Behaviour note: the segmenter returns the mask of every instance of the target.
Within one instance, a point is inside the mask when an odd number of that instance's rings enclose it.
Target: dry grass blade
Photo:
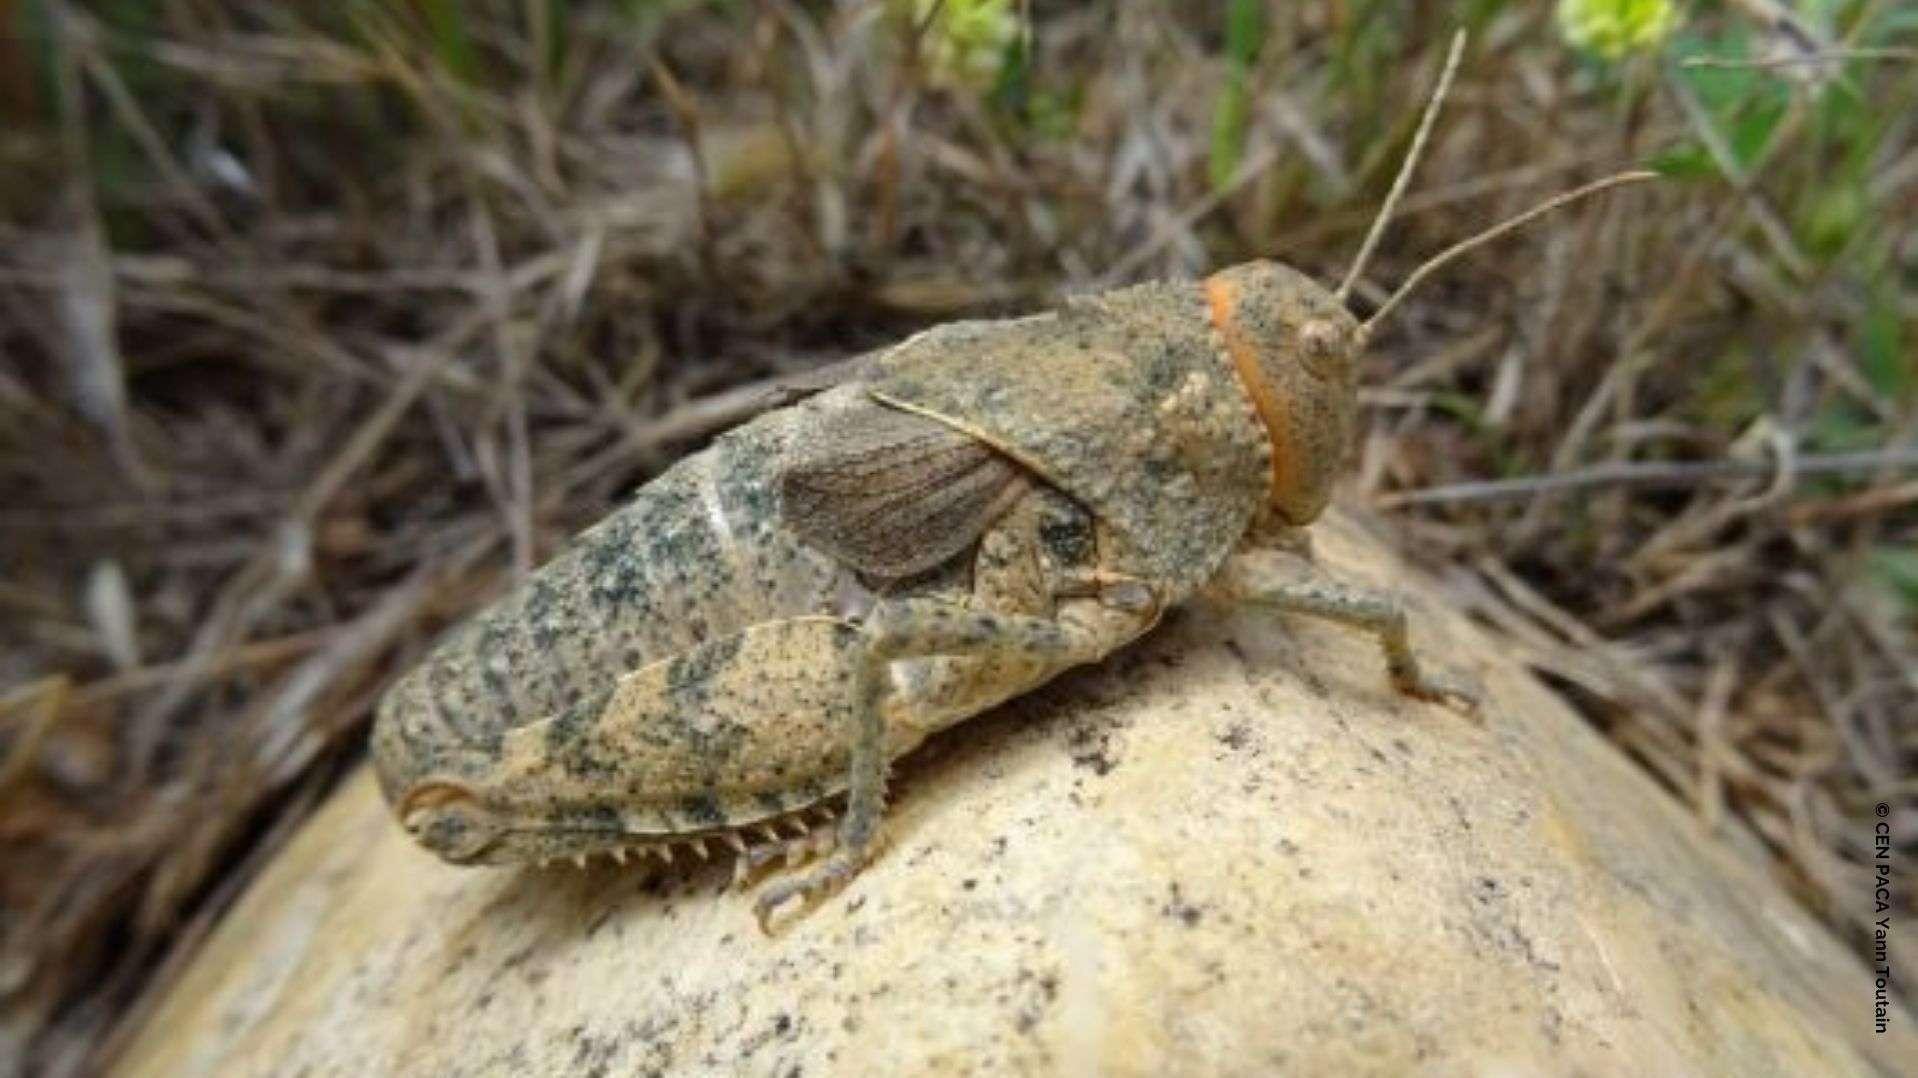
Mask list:
[[[9,743],[4,756],[0,756],[0,794],[4,794],[27,774],[48,734],[59,718],[71,690],[70,680],[64,675],[54,675],[15,690],[0,701],[0,717],[7,719]]]
[[[1781,474],[1781,464],[1749,459],[1659,463],[1624,463],[1596,466],[1571,472],[1524,478],[1456,484],[1381,497],[1380,505],[1393,508],[1462,502],[1525,498],[1546,494],[1605,487],[1685,488],[1716,480]],[[1800,457],[1790,463],[1791,472],[1804,476],[1837,475],[1849,473],[1874,473],[1918,467],[1918,448]],[[1903,503],[1906,499],[1892,491],[1870,491],[1860,511],[1872,511]],[[1800,510],[1800,518],[1812,515]]]
[[[1834,48],[1811,54],[1736,59],[1709,57],[1689,57],[1682,62],[1683,66],[1695,68],[1787,68],[1797,66],[1819,66],[1851,60],[1908,62],[1918,60],[1918,49],[1896,48],[1862,49]]]

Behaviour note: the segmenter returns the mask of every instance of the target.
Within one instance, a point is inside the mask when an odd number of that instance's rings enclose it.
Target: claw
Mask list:
[[[816,870],[799,879],[782,880],[766,886],[755,903],[755,916],[763,933],[771,935],[771,919],[776,910],[797,896],[804,903],[837,891],[844,886],[861,867],[859,859],[842,851]]]
[[[737,861],[746,865],[749,871],[756,871],[772,861],[775,856],[780,852],[779,848],[772,845],[762,844],[751,848],[745,856]]]
[[[775,901],[773,895],[763,893],[755,902],[754,909],[755,919],[762,934],[768,936],[772,934],[770,923],[770,918],[774,910],[785,901],[787,896],[781,893]]]
[[[624,865],[626,862],[627,852],[624,848],[616,847],[611,851],[611,855],[619,864]]]
[[[1395,678],[1400,691],[1410,696],[1446,707],[1468,717],[1477,717],[1480,707],[1480,693],[1476,686],[1455,675],[1428,669],[1420,671],[1416,676]]]
[[[698,837],[688,840],[687,844],[702,861],[708,860],[710,855],[703,839]]]
[[[577,867],[582,870],[586,869],[588,863],[587,858],[584,854],[575,854],[572,859]]]

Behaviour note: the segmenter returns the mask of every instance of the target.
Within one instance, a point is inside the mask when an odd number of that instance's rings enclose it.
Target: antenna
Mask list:
[[[1425,146],[1439,110],[1449,91],[1461,59],[1467,37],[1465,29],[1459,29],[1454,35],[1437,85],[1421,119],[1413,140],[1387,197],[1360,249],[1359,254],[1334,293],[1336,299],[1343,305],[1380,240],[1392,214],[1402,197]]]
[[[1619,173],[1558,195],[1477,235],[1456,243],[1417,268],[1399,287],[1360,327],[1361,339],[1370,335],[1375,326],[1413,290],[1434,272],[1452,260],[1527,224],[1535,219],[1582,198],[1611,188],[1658,178],[1658,172],[1636,170]]]

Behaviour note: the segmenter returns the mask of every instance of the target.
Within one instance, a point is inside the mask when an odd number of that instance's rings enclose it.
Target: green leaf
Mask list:
[[[462,5],[456,0],[417,0],[426,18],[434,55],[450,74],[463,83],[472,83],[480,72],[477,55],[466,27]]]
[[[1264,33],[1263,4],[1258,0],[1231,0],[1227,12],[1225,43],[1227,68],[1225,83],[1215,103],[1208,172],[1213,189],[1223,187],[1235,175],[1242,160],[1250,109],[1251,72],[1262,46]]]
[[[1870,219],[1869,195],[1857,185],[1839,181],[1809,192],[1810,205],[1802,230],[1807,246],[1820,256],[1829,259],[1843,252],[1857,233]]]
[[[1007,40],[1003,48],[997,72],[988,98],[996,109],[1009,117],[1024,119],[1028,117],[1033,94],[1030,60],[1026,33],[1016,33]]]
[[[51,125],[57,125],[62,119],[60,112],[65,95],[60,91],[57,49],[49,0],[26,0],[25,4],[14,12],[13,26],[8,28],[16,33],[31,63],[36,100],[42,105],[42,118]]]
[[[1832,404],[1820,409],[1815,415],[1807,433],[1807,449],[1816,452],[1840,452],[1869,450],[1882,447],[1884,434],[1882,425],[1875,419],[1861,413],[1852,406],[1844,404]]]
[[[1215,104],[1208,170],[1211,186],[1216,190],[1228,184],[1236,173],[1242,158],[1249,107],[1246,76],[1243,71],[1235,69],[1228,73],[1226,82]]]
[[[1897,592],[1906,607],[1908,615],[1918,610],[1918,550],[1907,547],[1880,546],[1872,551],[1868,561],[1868,573],[1875,585]]]
[[[1679,180],[1693,180],[1716,177],[1718,170],[1708,151],[1696,142],[1688,141],[1674,146],[1654,155],[1645,163],[1647,167],[1668,178]]]
[[[1904,340],[1904,328],[1895,288],[1889,284],[1883,284],[1874,291],[1859,328],[1859,358],[1865,374],[1875,390],[1893,402],[1902,402],[1912,397],[1918,378],[1918,362]]]
[[[1453,390],[1439,390],[1430,397],[1429,404],[1437,412],[1450,416],[1475,434],[1481,432],[1485,427],[1482,402],[1470,395]]]
[[[1741,115],[1734,119],[1726,133],[1735,159],[1741,167],[1750,168],[1772,140],[1773,133],[1786,114],[1788,102],[1781,94],[1768,93],[1761,87],[1753,92],[1749,99],[1742,103]]]

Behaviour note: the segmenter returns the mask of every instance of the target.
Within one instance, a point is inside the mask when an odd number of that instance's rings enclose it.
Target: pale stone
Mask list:
[[[124,1074],[370,1074],[1391,1073],[1816,1074],[1912,1069],[1918,1043],[1906,1014],[1874,1035],[1868,972],[1770,880],[1703,836],[1692,819],[1568,709],[1341,519],[1319,529],[1321,558],[1343,577],[1393,585],[1409,595],[1418,648],[1477,675],[1489,691],[1482,725],[1392,694],[1371,641],[1333,625],[1194,607],[1121,656],[954,730],[900,767],[886,850],[846,891],[769,939],[755,929],[748,894],[714,894],[727,867],[657,872],[605,863],[587,871],[452,869],[414,847],[392,822],[366,774],[351,780],[253,886],[156,1011],[121,1063]]]

